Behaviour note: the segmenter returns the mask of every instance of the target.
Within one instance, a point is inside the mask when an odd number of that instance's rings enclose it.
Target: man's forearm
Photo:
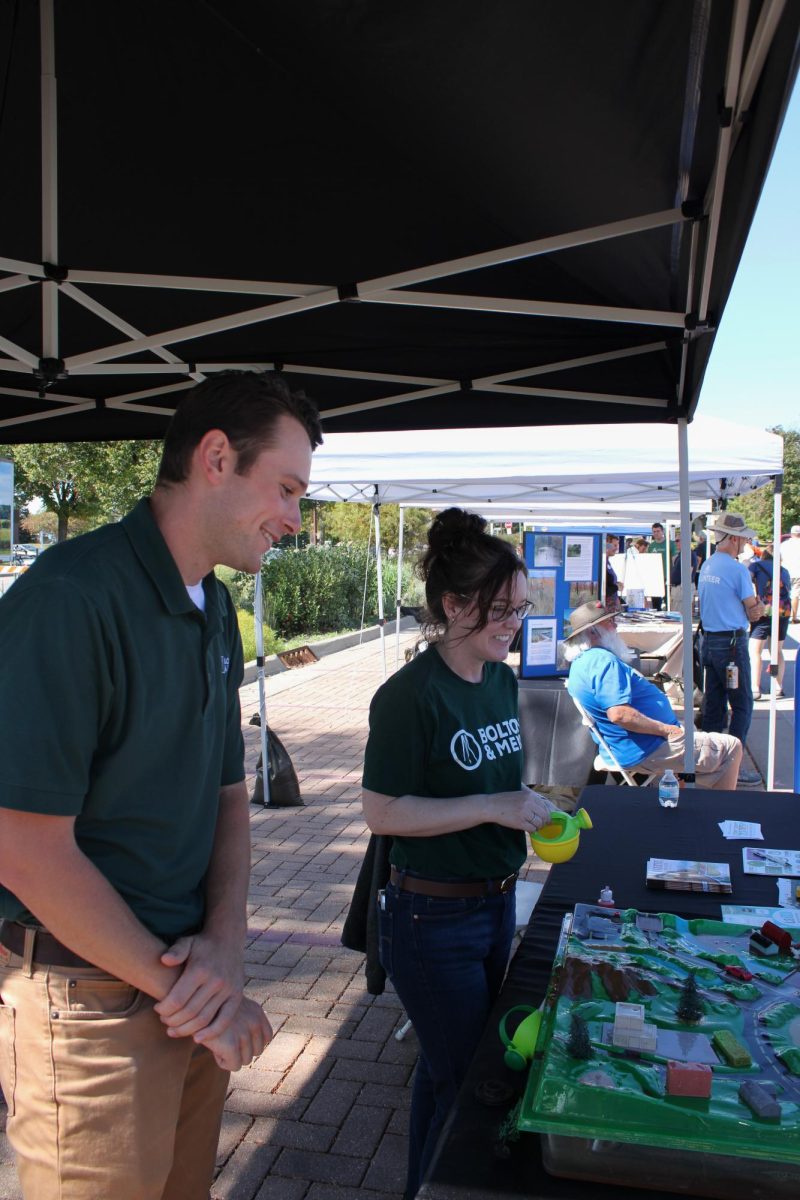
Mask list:
[[[681,731],[678,725],[667,724],[648,717],[631,706],[626,705],[612,706],[607,711],[608,720],[629,732],[665,738],[675,737]]]
[[[25,831],[14,830],[14,863],[3,862],[2,880],[49,932],[81,958],[159,999],[166,995],[180,975],[180,968],[164,966],[159,960],[165,944],[145,928],[110,883],[80,850],[71,838],[64,839],[61,832],[53,839],[45,818]]]

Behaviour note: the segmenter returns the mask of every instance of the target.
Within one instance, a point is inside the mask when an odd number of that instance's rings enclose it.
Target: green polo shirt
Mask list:
[[[212,573],[203,580],[207,612],[195,607],[145,499],[122,521],[47,550],[0,601],[0,806],[36,813],[75,817],[76,842],[149,929],[167,939],[199,928],[204,918],[204,879],[212,850],[220,787],[245,778],[238,692],[244,667],[235,611],[226,589]],[[0,916],[29,921],[32,916],[8,890],[0,886]]]
[[[434,648],[429,648],[394,675],[377,691],[371,703],[369,736],[365,753],[363,787],[395,798],[406,794],[435,798],[437,803],[445,803],[449,797],[520,790],[523,755],[518,717],[517,681],[511,669],[503,663],[485,662],[481,683],[469,683],[452,671]],[[527,857],[524,833],[493,823],[484,823],[469,829],[435,836],[392,838],[391,860],[395,867],[409,869],[426,879],[499,879],[519,869]]]

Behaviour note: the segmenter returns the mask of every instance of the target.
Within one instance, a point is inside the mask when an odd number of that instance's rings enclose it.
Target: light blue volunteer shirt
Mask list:
[[[747,567],[729,555],[721,552],[716,552],[702,564],[698,581],[698,589],[702,627],[707,632],[716,632],[749,629],[750,624],[743,602],[747,598],[755,595],[752,577]]]
[[[616,725],[607,718],[607,709],[619,705],[629,705],[644,715],[662,723],[676,726],[680,724],[663,692],[611,652],[600,647],[594,647],[583,652],[571,665],[567,685],[569,693],[574,696],[595,721],[602,735],[623,767],[634,766],[663,745],[665,738],[630,732]],[[601,747],[601,756],[606,760]]]

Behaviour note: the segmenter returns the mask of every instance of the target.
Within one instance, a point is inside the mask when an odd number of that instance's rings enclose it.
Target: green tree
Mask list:
[[[682,989],[676,1014],[680,1021],[687,1023],[697,1023],[703,1015],[704,1010],[702,1002],[699,996],[694,973],[690,972],[687,976]]]
[[[15,501],[19,505],[23,522],[29,526],[27,506],[38,497],[47,512],[53,514],[57,523],[57,541],[63,541],[78,522],[83,530],[124,515],[140,497],[152,489],[160,456],[160,442],[79,442],[0,446],[0,455],[12,458],[15,466]]]
[[[325,539],[365,546],[371,537],[374,544],[374,530],[370,533],[372,518],[372,506],[365,503],[321,503],[319,517]],[[416,554],[425,546],[427,530],[433,517],[431,510],[419,508],[406,508],[404,519],[404,553]],[[398,504],[383,504],[380,509],[381,539],[384,548],[397,547],[398,543],[400,510]]]
[[[571,1057],[585,1060],[591,1058],[591,1043],[587,1023],[580,1015],[573,1013],[571,1018],[569,1039],[567,1045],[567,1052]]]
[[[98,499],[94,484],[101,459],[98,445],[75,442],[4,447],[2,453],[15,461],[15,489],[17,501],[26,506],[36,497],[41,500],[46,510],[54,514],[57,520],[57,538],[60,542],[68,536],[70,518],[95,516],[98,508]]]
[[[153,440],[99,443],[100,455],[100,469],[94,484],[99,506],[99,514],[103,522],[117,520],[124,516],[142,497],[149,494],[154,486],[162,451],[162,442]]]
[[[782,498],[782,529],[787,530],[794,524],[800,524],[800,430],[776,426],[769,431],[781,436],[784,441],[784,468]],[[774,487],[772,483],[731,500],[728,508],[741,514],[762,540],[773,540],[773,515]]]

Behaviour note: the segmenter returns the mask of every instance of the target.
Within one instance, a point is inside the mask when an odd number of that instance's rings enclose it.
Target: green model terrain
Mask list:
[[[800,964],[788,953],[764,959],[748,951],[751,928],[704,920],[686,921],[668,914],[643,914],[578,905],[556,958],[536,1051],[516,1126],[526,1130],[800,1163]],[[616,1003],[643,1005],[645,1025],[655,1026],[656,1050],[633,1050],[612,1045]],[[704,1062],[711,1070],[711,1095],[706,1099],[667,1095],[667,1062]],[[588,1030],[589,1057],[574,1057],[576,1024]],[[746,1090],[747,1097],[756,1096],[756,1111],[739,1093],[743,1083],[760,1085]],[[725,968],[734,967],[753,974],[750,980],[733,977]]]

